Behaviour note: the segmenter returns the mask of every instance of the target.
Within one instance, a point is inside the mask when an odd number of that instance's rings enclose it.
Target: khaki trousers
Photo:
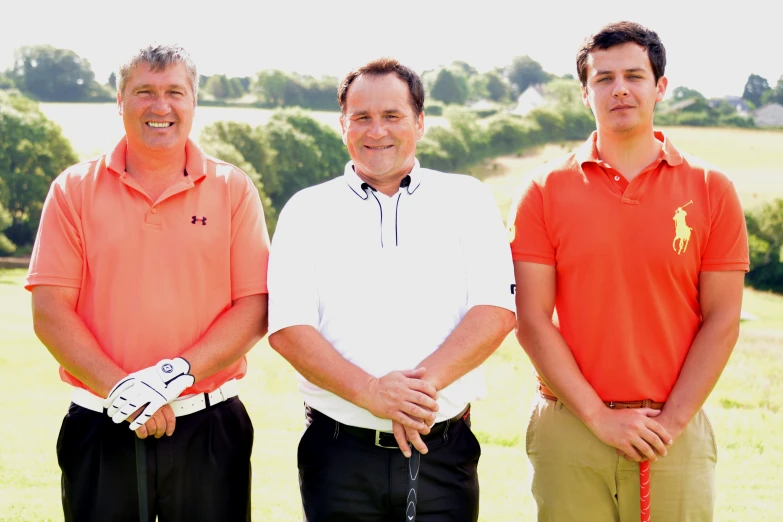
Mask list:
[[[553,401],[537,396],[527,431],[526,450],[533,469],[532,492],[537,504],[539,522],[636,522],[640,521],[639,477],[638,464],[617,455],[615,449],[602,443],[561,401]],[[651,464],[651,522],[712,522],[715,499],[715,468],[717,457],[717,447],[712,427],[705,413],[701,409],[668,451],[667,456]]]

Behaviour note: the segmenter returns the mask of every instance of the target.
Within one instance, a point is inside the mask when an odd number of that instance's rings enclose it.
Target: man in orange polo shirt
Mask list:
[[[267,332],[266,268],[269,242],[259,195],[252,181],[234,166],[207,156],[189,139],[196,102],[198,78],[194,64],[185,50],[177,46],[148,46],[120,68],[117,99],[126,134],[112,152],[67,169],[53,182],[45,204],[25,287],[31,290],[35,332],[60,364],[61,378],[73,387],[72,402],[56,444],[62,475],[62,497],[65,521],[130,521],[139,519],[134,438],[144,439],[147,457],[148,519],[175,520],[250,520],[250,456],[254,430],[235,388],[246,371],[245,353]]]
[[[569,156],[544,166],[528,178],[511,212],[510,231],[517,286],[518,338],[539,373],[539,393],[527,432],[527,452],[534,471],[532,486],[540,521],[639,521],[639,473],[636,461],[651,460],[652,520],[664,521],[712,521],[715,494],[714,477],[716,450],[714,435],[701,406],[716,383],[737,340],[744,276],[749,264],[744,218],[734,186],[723,174],[699,160],[680,153],[663,133],[653,131],[653,108],[666,94],[665,51],[656,33],[632,22],[609,24],[587,39],[576,56],[584,103],[594,112],[598,128],[583,146]]]

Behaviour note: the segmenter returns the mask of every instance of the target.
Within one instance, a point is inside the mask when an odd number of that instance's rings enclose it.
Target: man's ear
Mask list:
[[[123,115],[122,96],[119,90],[118,90],[116,95],[119,115]]]
[[[589,109],[591,109],[587,89],[587,87],[583,85],[581,88],[582,98],[583,104]]]
[[[667,77],[661,76],[658,80],[656,88],[657,89],[656,102],[661,102],[665,95],[668,85],[668,81]]]
[[[347,145],[347,131],[345,119],[345,115],[341,113],[339,117],[339,119],[341,130],[341,137],[344,144],[345,145]]]

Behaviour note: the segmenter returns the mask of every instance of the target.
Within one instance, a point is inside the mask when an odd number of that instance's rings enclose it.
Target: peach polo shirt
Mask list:
[[[251,295],[267,293],[266,276],[269,240],[259,194],[251,179],[236,167],[205,155],[191,140],[186,143],[186,169],[181,179],[172,185],[153,203],[140,186],[125,170],[127,144],[124,137],[111,153],[74,166],[61,173],[52,184],[44,206],[25,287],[29,290],[38,285],[52,285],[80,289],[76,310],[105,353],[129,374],[165,359],[176,357],[198,341],[233,301]],[[227,368],[197,383],[182,394],[212,391],[229,379],[244,377],[247,365],[244,357]],[[61,379],[74,386],[87,388],[61,367]]]

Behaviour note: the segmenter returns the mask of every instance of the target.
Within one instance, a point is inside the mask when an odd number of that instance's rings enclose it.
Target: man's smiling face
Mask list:
[[[347,93],[344,113],[341,118],[342,133],[357,174],[368,183],[386,182],[404,177],[414,166],[416,143],[424,133],[424,114],[415,115],[411,101],[411,95],[407,84],[394,73],[379,75],[361,75],[352,82]]]
[[[122,92],[118,94],[118,104],[123,120],[129,147],[138,149],[159,150],[172,150],[184,147],[192,127],[196,101],[186,65],[182,63],[171,65],[160,71],[153,71],[148,63],[142,62],[133,68]]]

